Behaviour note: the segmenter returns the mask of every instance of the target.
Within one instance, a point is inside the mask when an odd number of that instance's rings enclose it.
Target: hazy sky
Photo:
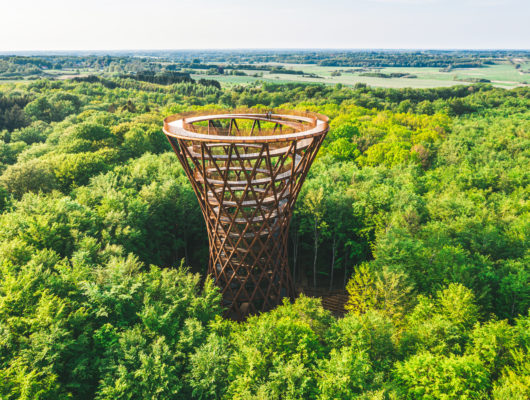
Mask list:
[[[125,1],[107,0],[0,0],[0,51],[35,50],[198,49],[212,48],[507,48],[530,49],[530,0],[261,0],[129,0]]]

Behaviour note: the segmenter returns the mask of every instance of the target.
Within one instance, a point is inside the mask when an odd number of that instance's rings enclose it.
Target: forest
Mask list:
[[[83,70],[89,70],[92,74],[105,75],[116,75],[134,73],[177,71],[186,72],[213,69],[215,74],[222,73],[224,69],[235,71],[247,70],[254,71],[267,71],[271,73],[292,74],[302,75],[305,71],[285,68],[281,64],[293,64],[341,67],[354,67],[367,70],[388,67],[425,68],[434,67],[444,71],[461,68],[480,68],[497,64],[510,64],[521,71],[525,72],[530,54],[528,50],[373,50],[313,50],[198,50],[182,51],[141,51],[129,52],[119,51],[102,53],[92,52],[88,54],[69,52],[54,54],[36,54],[32,53],[8,54],[0,54],[0,80],[12,80],[45,78],[54,79],[62,73],[67,74],[78,73]]]
[[[211,80],[195,80],[167,71],[162,75],[124,71],[115,76],[57,80],[40,79],[0,84],[0,399],[346,399],[369,400],[463,399],[526,400],[530,395],[530,86],[506,90],[484,83],[429,89],[397,89],[321,84],[255,82],[251,84],[225,86]],[[330,130],[298,198],[290,230],[289,254],[291,270],[298,287],[348,290],[347,314],[338,318],[323,308],[319,299],[303,296],[241,323],[223,319],[219,293],[206,273],[208,250],[206,230],[194,192],[162,132],[162,118],[174,113],[237,108],[309,110],[330,116]]]

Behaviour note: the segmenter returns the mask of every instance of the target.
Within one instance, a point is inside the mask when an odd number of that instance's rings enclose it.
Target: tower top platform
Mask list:
[[[228,113],[220,113],[215,111],[173,115],[168,117],[164,121],[164,134],[179,139],[215,143],[263,143],[286,142],[311,138],[324,134],[329,128],[328,123],[329,119],[325,116],[315,113],[292,111],[256,112],[255,109]]]

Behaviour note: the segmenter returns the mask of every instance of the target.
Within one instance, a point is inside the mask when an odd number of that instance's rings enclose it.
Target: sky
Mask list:
[[[0,0],[0,52],[18,51],[115,50],[288,48],[407,49],[530,49],[530,0],[262,0],[123,0]]]

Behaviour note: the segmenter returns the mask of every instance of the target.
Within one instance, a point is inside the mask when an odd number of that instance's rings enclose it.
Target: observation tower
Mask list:
[[[271,309],[278,305],[284,297],[293,298],[295,293],[287,261],[288,230],[293,207],[303,182],[329,128],[327,117],[312,113],[280,111],[267,113],[247,110],[243,112],[175,115],[165,118],[163,130],[190,180],[197,197],[206,223],[209,242],[209,272],[222,292],[223,304],[227,309],[226,317],[241,319],[250,314]]]

